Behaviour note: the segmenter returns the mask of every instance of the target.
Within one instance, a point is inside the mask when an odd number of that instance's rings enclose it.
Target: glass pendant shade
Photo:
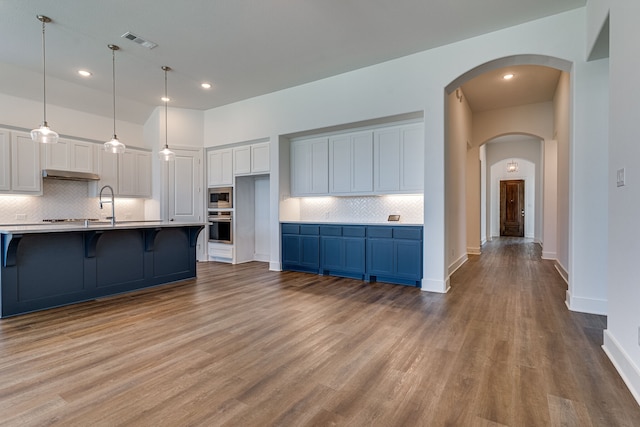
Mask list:
[[[168,148],[168,146],[165,146],[158,154],[160,159],[164,161],[171,161],[175,160],[175,153]]]
[[[43,122],[40,128],[34,129],[30,132],[32,140],[39,143],[49,144],[53,144],[58,142],[59,136],[56,132],[52,130],[48,127],[47,122]]]
[[[125,152],[126,148],[125,144],[122,143],[118,140],[116,135],[114,134],[112,139],[111,140],[104,143],[104,150],[111,153],[116,154],[120,154]]]
[[[42,22],[42,52],[43,74],[43,121],[39,128],[31,130],[31,140],[39,143],[52,144],[57,143],[59,138],[58,133],[49,128],[46,118],[46,56],[45,33],[45,24],[52,21],[51,19],[42,15],[37,15],[37,19]]]
[[[120,49],[117,45],[113,45],[109,44],[108,47],[112,52],[112,59],[113,93],[113,135],[112,139],[104,143],[104,151],[109,152],[115,154],[120,154],[125,152],[126,147],[123,143],[118,140],[116,133],[116,94],[115,71],[115,51]]]
[[[164,72],[165,82],[165,92],[163,100],[165,103],[165,143],[164,147],[158,154],[160,160],[169,162],[175,160],[175,153],[170,150],[168,146],[168,104],[169,100],[167,92],[167,72],[171,70],[171,68],[167,66],[161,66]]]

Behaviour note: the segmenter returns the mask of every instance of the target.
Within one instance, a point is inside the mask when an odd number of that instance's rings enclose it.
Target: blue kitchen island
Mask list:
[[[205,226],[200,223],[153,222],[94,223],[63,225],[33,225],[0,227],[1,246],[0,303],[0,317],[6,317],[98,298],[196,277],[196,243],[198,235]]]

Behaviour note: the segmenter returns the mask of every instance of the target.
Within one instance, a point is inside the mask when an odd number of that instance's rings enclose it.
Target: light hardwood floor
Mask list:
[[[263,262],[238,265],[199,263],[198,279],[106,299],[0,320],[0,426],[107,426],[126,425],[159,426],[595,426],[640,426],[640,409],[600,347],[605,317],[568,312],[564,302],[565,286],[549,261],[541,261],[539,246],[516,239],[500,239],[483,248],[483,255],[471,258],[452,278],[452,290],[445,295],[422,292],[415,288],[290,272],[269,272]]]

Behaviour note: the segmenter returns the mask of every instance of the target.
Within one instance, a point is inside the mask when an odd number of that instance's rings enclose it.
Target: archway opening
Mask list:
[[[529,221],[526,236],[543,245],[543,258],[562,259],[568,268],[569,214],[568,210],[569,144],[569,111],[571,63],[562,59],[536,55],[518,55],[485,63],[456,78],[446,89],[445,98],[446,111],[445,120],[446,137],[445,154],[446,253],[450,275],[467,260],[468,255],[481,254],[482,245],[496,235],[495,185],[497,175],[507,175],[506,162],[517,158],[527,174],[527,181],[531,190],[527,211]],[[515,75],[508,81],[503,76],[507,74]]]

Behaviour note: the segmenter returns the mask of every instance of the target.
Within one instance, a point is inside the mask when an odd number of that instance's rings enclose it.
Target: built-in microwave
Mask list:
[[[208,208],[211,209],[220,209],[218,208],[228,209],[233,207],[233,189],[230,187],[219,187],[217,188],[209,188],[208,193]]]

